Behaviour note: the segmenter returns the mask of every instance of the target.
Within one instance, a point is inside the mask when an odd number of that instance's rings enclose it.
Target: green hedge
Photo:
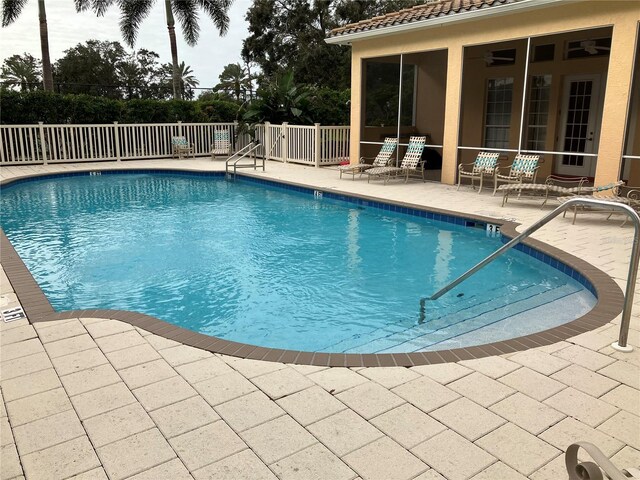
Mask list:
[[[172,123],[177,121],[190,122],[235,122],[239,107],[237,103],[220,100],[194,101],[170,100],[117,100],[86,95],[59,94],[40,91],[28,92],[2,91],[0,95],[0,124],[33,124],[41,121],[47,124],[102,124],[117,121],[121,123]]]
[[[0,124],[34,124],[41,121],[47,124],[104,124],[116,121],[120,123],[173,123],[178,121],[189,122],[233,122],[238,118],[239,104],[231,101],[212,99],[190,101],[178,100],[154,100],[146,99],[118,100],[81,94],[60,94],[41,91],[23,92],[5,90],[0,92]],[[310,96],[309,117],[315,122],[325,125],[348,125],[350,92],[325,89],[318,89]]]

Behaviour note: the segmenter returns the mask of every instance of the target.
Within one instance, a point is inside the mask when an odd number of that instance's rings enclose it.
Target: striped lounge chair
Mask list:
[[[472,163],[460,163],[458,169],[458,180],[457,191],[460,187],[462,177],[471,178],[471,186],[475,189],[475,179],[479,177],[479,188],[478,193],[481,192],[483,185],[483,178],[486,176],[493,178],[496,173],[499,155],[497,152],[479,152],[474,162]],[[465,167],[468,167],[471,166],[471,170],[466,170]]]
[[[624,185],[623,181],[613,183],[601,186],[587,186],[583,185],[589,180],[585,177],[561,177],[550,175],[546,180],[544,184],[515,184],[501,185],[498,190],[503,192],[503,198],[502,207],[506,204],[511,193],[517,193],[519,197],[523,193],[530,193],[544,195],[544,200],[541,206],[542,207],[546,204],[550,195],[565,196],[573,196],[595,194],[609,190],[613,190]],[[564,186],[571,183],[575,184],[572,186]],[[563,183],[566,185],[558,185]]]
[[[369,169],[379,167],[385,167],[389,164],[391,157],[397,146],[398,142],[397,138],[387,137],[384,142],[377,156],[373,160],[373,164],[369,164],[365,161],[372,159],[367,157],[361,157],[358,164],[352,165],[352,164],[339,167],[340,174],[340,178],[342,178],[343,173],[348,173],[352,174],[352,178],[354,181],[356,172],[361,174]]]
[[[640,214],[640,188],[633,188],[627,187],[626,193],[620,193],[620,187],[624,185],[624,181],[620,181],[597,188],[599,189],[588,197],[627,205]],[[573,209],[574,214],[572,224],[575,224],[576,218],[578,213],[596,212],[607,213],[609,219],[615,212],[607,210],[599,210],[585,206],[577,205]],[[559,197],[558,200],[563,203],[570,199],[580,197],[585,199],[585,195],[570,195],[572,196]],[[628,219],[626,216],[622,225],[624,225]],[[609,191],[605,193],[602,192]]]
[[[374,177],[382,177],[385,184],[393,176],[399,176],[404,174],[406,183],[411,172],[421,170],[423,182],[424,180],[424,169],[419,166],[426,141],[426,136],[411,136],[405,155],[401,163],[400,167],[389,166],[385,167],[378,167],[370,169],[365,172],[368,176],[368,182]]]
[[[535,183],[536,178],[539,165],[539,155],[530,155],[518,154],[511,165],[506,168],[510,168],[508,175],[503,175],[499,173],[499,169],[496,169],[496,172],[494,176],[494,190],[493,194],[494,196],[500,183],[519,184],[527,182],[531,183]]]
[[[213,161],[218,155],[226,156],[228,157],[231,153],[231,138],[229,130],[218,130],[214,132],[214,142],[211,146],[211,156]]]

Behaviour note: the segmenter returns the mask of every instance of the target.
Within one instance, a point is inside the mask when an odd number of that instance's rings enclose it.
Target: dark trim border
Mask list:
[[[621,312],[624,298],[621,290],[611,277],[590,264],[561,250],[534,239],[528,239],[520,246],[520,250],[564,272],[584,285],[596,296],[597,302],[593,309],[577,319],[554,328],[524,336],[477,346],[437,351],[390,354],[354,354],[311,352],[268,348],[230,341],[185,329],[141,313],[115,310],[84,310],[56,312],[2,230],[0,230],[0,261],[11,284],[31,323],[78,318],[105,318],[123,321],[157,335],[212,352],[250,359],[288,363],[322,366],[356,367],[417,366],[465,360],[509,353],[552,344],[599,327],[611,321]],[[517,235],[517,223],[494,218],[472,215],[400,202],[382,201],[378,198],[337,191],[327,191],[296,183],[267,179],[244,173],[238,178],[247,181],[313,194],[321,191],[323,196],[386,210],[467,226],[471,224],[500,224],[503,241],[507,241]],[[0,182],[0,187],[34,179],[75,176],[88,174],[149,173],[183,174],[201,176],[224,176],[224,172],[181,169],[111,169],[105,170],[96,167],[71,173],[49,174],[32,174]]]

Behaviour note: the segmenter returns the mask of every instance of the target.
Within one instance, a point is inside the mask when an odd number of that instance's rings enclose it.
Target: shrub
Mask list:
[[[220,122],[232,122],[246,115],[251,124],[266,119],[274,123],[285,121],[300,124],[347,125],[349,120],[349,90],[341,91],[309,88],[305,86],[295,86],[290,78],[285,78],[280,83],[262,91],[263,97],[243,106],[237,102],[209,96],[194,101],[141,99],[119,100],[81,94],[60,94],[41,91],[19,92],[4,89],[0,91],[0,123],[8,125],[33,124],[41,121],[47,124],[102,124],[115,122],[128,123]]]
[[[3,89],[0,93],[0,123],[9,125],[24,124],[34,124],[41,121],[47,124],[102,124],[117,121],[121,123],[173,123],[178,121],[189,122],[231,122],[236,120],[239,104],[233,102],[217,100],[200,101],[143,99],[119,100],[86,95],[60,94],[41,91],[19,92]]]

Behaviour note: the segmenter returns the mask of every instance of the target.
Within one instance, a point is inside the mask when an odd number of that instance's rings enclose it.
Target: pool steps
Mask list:
[[[376,329],[351,339],[346,339],[327,348],[327,351],[335,351],[355,353],[352,349],[371,345],[374,342],[379,341],[381,348],[388,348],[407,341],[421,335],[415,332],[420,331],[424,334],[445,328],[451,324],[464,321],[478,315],[477,310],[481,313],[496,310],[504,305],[496,305],[496,298],[504,298],[503,285],[481,293],[464,297],[449,306],[436,303],[431,304],[432,308],[426,312],[427,320],[420,325],[413,322],[402,325],[391,325]],[[542,287],[533,285],[522,289],[510,296],[509,303],[516,301],[523,295],[531,296],[530,290],[534,289],[536,294],[547,290]],[[403,334],[406,336],[393,343],[387,339],[393,335],[397,337]],[[440,325],[435,324],[440,321]]]
[[[525,314],[535,318],[539,318],[535,311],[544,310],[548,305],[583,291],[577,285],[564,284],[552,290],[538,285],[529,286],[505,297],[503,289],[498,288],[485,292],[482,296],[474,295],[437,310],[435,315],[427,310],[427,319],[424,323],[407,326],[387,327],[373,330],[354,338],[347,339],[327,347],[324,351],[336,351],[350,353],[390,353],[439,349],[438,345],[473,331],[477,331],[515,316]],[[508,332],[511,338],[514,332]],[[539,327],[532,330],[540,330]]]

